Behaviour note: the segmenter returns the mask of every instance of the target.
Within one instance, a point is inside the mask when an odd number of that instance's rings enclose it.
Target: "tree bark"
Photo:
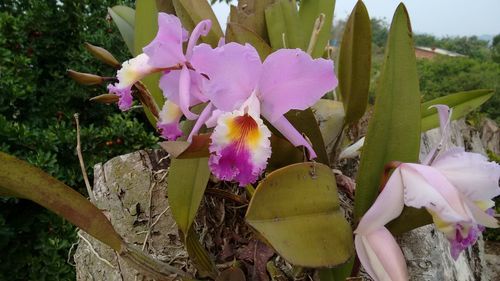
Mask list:
[[[140,151],[114,158],[104,164],[97,164],[94,169],[95,176],[93,193],[96,199],[93,203],[107,215],[117,231],[129,242],[137,245],[161,261],[168,262],[193,274],[195,270],[189,262],[187,253],[181,242],[168,204],[166,178],[169,162],[164,151]],[[499,271],[500,263],[490,262],[487,269],[484,256],[484,242],[481,238],[475,246],[461,254],[458,260],[454,262],[449,253],[449,243],[441,233],[435,230],[433,225],[428,225],[409,232],[398,238],[406,258],[411,280],[461,281],[472,280],[499,280],[494,277]],[[127,281],[150,280],[138,275],[136,271],[130,268],[109,248],[80,231],[83,237],[90,242],[91,246],[82,238],[74,255],[78,281],[93,280]],[[467,126],[464,121],[452,122],[452,140],[458,146],[462,146],[470,151],[485,154],[485,146],[494,151],[499,146],[490,140],[498,137],[498,129],[489,130],[487,143],[482,139],[480,133]],[[423,134],[421,155],[425,156],[428,152],[439,140],[439,130],[435,129]],[[499,256],[489,255],[491,260],[495,261]],[[351,214],[348,206],[344,206],[347,215]],[[107,260],[110,265],[102,261]],[[176,280],[174,275],[171,280]]]
[[[114,158],[103,164],[97,164],[94,168],[94,185],[93,192],[96,199],[93,203],[106,214],[117,231],[126,241],[137,245],[159,260],[163,261],[193,273],[193,269],[187,262],[188,256],[179,237],[177,227],[170,211],[167,198],[166,176],[168,172],[168,160],[165,152],[158,150],[154,151],[140,151]],[[96,280],[123,281],[150,280],[138,275],[136,271],[131,268],[108,247],[84,233],[80,231],[81,238],[74,256],[78,281]],[[91,247],[84,239],[90,241]],[[109,265],[102,260],[108,260]],[[176,280],[174,275],[171,280]]]

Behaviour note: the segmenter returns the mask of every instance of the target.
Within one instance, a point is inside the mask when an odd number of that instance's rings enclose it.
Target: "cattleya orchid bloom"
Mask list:
[[[292,125],[283,115],[292,109],[304,110],[316,103],[325,93],[334,89],[338,82],[333,70],[333,61],[324,59],[313,59],[306,53],[298,49],[281,49],[269,55],[263,64],[254,46],[231,43],[213,49],[205,43],[195,47],[191,61],[195,69],[209,78],[202,81],[206,96],[210,101],[201,114],[188,140],[196,133],[203,123],[210,127],[216,126],[212,135],[212,142],[210,146],[211,155],[209,162],[213,174],[224,180],[236,180],[242,186],[256,181],[266,166],[271,153],[269,137],[270,133],[260,117],[261,115],[295,146],[304,146],[308,150],[310,159],[317,157],[309,143]]]
[[[449,110],[447,106],[437,106],[440,114],[442,140],[437,149],[431,152],[423,164],[403,163],[395,169],[384,188],[375,202],[362,218],[356,230],[355,244],[359,259],[369,274],[376,280],[408,280],[404,257],[395,240],[384,225],[401,215],[404,205],[416,208],[425,208],[432,216],[437,229],[443,232],[451,244],[450,250],[453,258],[457,258],[461,251],[474,244],[484,227],[496,228],[499,224],[492,215],[491,207],[495,204],[491,199],[500,194],[498,183],[500,176],[500,167],[497,163],[488,162],[486,158],[479,154],[466,152],[460,148],[454,148],[444,151],[440,151],[448,140]]]
[[[164,13],[159,13],[158,18],[159,30],[153,41],[143,48],[143,53],[132,59],[125,62],[117,73],[118,83],[108,86],[109,91],[119,96],[119,106],[121,110],[128,110],[132,103],[131,89],[134,84],[151,73],[163,71],[159,86],[168,102],[163,105],[157,126],[163,137],[169,140],[175,140],[180,136],[179,121],[183,115],[192,120],[199,117],[190,111],[189,107],[209,100],[202,93],[201,86],[202,76],[194,70],[190,62],[194,47],[201,36],[205,36],[211,28],[211,20],[203,20],[196,26],[188,40],[188,32],[183,28],[179,19],[175,16]],[[186,53],[183,52],[183,44],[188,41],[187,46]]]
[[[133,98],[132,97],[132,86],[137,82],[149,74],[159,71],[158,69],[148,64],[149,59],[147,55],[141,54],[136,57],[126,61],[122,64],[122,68],[117,71],[117,75],[118,83],[108,85],[108,92],[116,94],[119,98],[118,105],[121,111],[126,111],[131,107]]]

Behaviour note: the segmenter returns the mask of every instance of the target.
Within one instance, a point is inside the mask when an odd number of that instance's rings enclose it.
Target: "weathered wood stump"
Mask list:
[[[114,158],[104,164],[95,165],[94,195],[97,201],[93,203],[105,213],[119,233],[129,242],[137,245],[159,260],[172,264],[191,273],[195,271],[180,240],[177,228],[168,206],[166,177],[169,163],[165,153],[161,151],[140,151]],[[455,263],[449,254],[449,244],[445,237],[429,225],[414,230],[398,238],[406,258],[412,280],[460,281],[471,280],[498,280],[494,277],[499,271],[499,263],[491,262],[487,270],[484,256],[484,243],[482,239],[473,247],[462,254]],[[126,281],[147,280],[125,264],[111,249],[85,234],[80,232],[85,239],[81,238],[75,256],[78,281],[95,280]],[[489,134],[488,143],[481,139],[481,134],[468,126],[461,120],[452,124],[452,138],[456,145],[463,146],[468,150],[484,154],[486,144],[490,150],[498,149],[498,145],[492,144],[491,139],[498,138],[498,129]],[[439,140],[439,130],[435,129],[424,134],[422,140],[422,155],[426,154]],[[351,214],[351,210],[345,210],[345,214]],[[172,281],[177,277],[172,276]]]

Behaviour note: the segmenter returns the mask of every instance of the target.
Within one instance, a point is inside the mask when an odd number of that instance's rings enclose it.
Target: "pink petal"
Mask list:
[[[260,76],[258,97],[262,102],[262,112],[266,114],[268,120],[273,121],[292,109],[303,110],[315,104],[323,95],[332,90],[337,86],[338,82],[334,72],[332,61],[323,59],[313,59],[306,53],[298,49],[280,49],[267,57],[263,64],[262,75]]]
[[[441,134],[444,135],[448,133],[449,129],[451,115],[451,111],[449,107],[446,105],[437,104],[439,105],[434,105],[430,107],[432,108],[436,108],[438,112],[439,117]]]
[[[376,281],[400,281],[409,280],[405,259],[403,254],[399,246],[389,231],[384,227],[364,235],[356,235],[355,242],[356,251],[360,261],[370,276]]]
[[[488,200],[500,195],[500,189],[498,185],[500,176],[500,165],[494,162],[489,162],[487,158],[480,154],[466,152],[461,148],[455,148],[445,152],[441,155],[433,162],[432,166],[439,170],[454,186],[468,198],[473,201]]]
[[[383,190],[379,195],[376,200],[367,212],[363,216],[359,223],[355,233],[360,234],[366,234],[383,227],[389,222],[399,216],[403,210],[404,202],[403,194],[404,186],[401,177],[400,169],[398,167],[392,174],[389,179]]]
[[[184,63],[186,60],[183,51],[182,45],[187,33],[187,32],[182,26],[180,21],[176,16],[163,13],[158,13],[158,20],[159,28],[156,36],[151,43],[143,48],[143,52],[149,56],[149,63],[154,66],[160,68],[165,68],[174,66],[180,63]]]
[[[312,159],[317,158],[317,156],[311,145],[293,125],[283,116],[279,117],[279,118],[272,121],[268,116],[263,113],[263,115],[278,131],[296,147],[300,146],[304,146],[308,150],[309,154],[309,158]]]
[[[189,120],[193,120],[199,117],[198,115],[193,113],[189,110],[191,99],[191,93],[190,95],[191,87],[191,83],[190,70],[184,65],[180,72],[179,85],[179,106],[184,114]]]
[[[225,112],[222,111],[217,109],[214,109],[210,117],[206,120],[205,124],[207,127],[208,128],[212,128],[216,126],[217,125],[217,121],[220,116],[221,115]]]
[[[423,165],[405,163],[400,166],[403,183],[405,187],[404,199],[407,206],[418,208],[424,207],[434,212],[444,221],[449,223],[454,222],[469,221],[470,217],[467,213],[462,196],[456,189],[439,171],[432,167]]]
[[[211,115],[213,111],[213,107],[211,103],[208,103],[205,107],[196,121],[196,122],[189,136],[188,137],[187,141],[190,142],[192,141],[192,137],[195,135],[197,135],[199,131],[202,126],[208,119]]]
[[[431,161],[434,161],[436,157],[442,151],[447,149],[451,145],[450,134],[451,112],[449,107],[445,105],[434,105],[429,108],[436,108],[438,112],[440,124],[441,139],[437,146],[433,148],[422,162],[422,164],[427,165],[432,165]]]
[[[175,71],[171,71],[165,72],[161,78],[159,83],[159,87],[161,88],[166,99],[170,100],[178,105],[180,102],[180,94],[179,90],[180,80],[181,71],[173,70]],[[202,79],[201,75],[191,70],[189,72],[190,81],[191,83],[189,89],[190,89],[189,100],[188,104],[191,106],[207,101],[208,99],[203,95],[201,86],[202,84],[201,78]]]
[[[193,49],[193,54],[191,62],[196,71],[206,75],[210,78],[204,80],[204,88],[206,91],[206,95],[211,101],[215,107],[223,111],[229,112],[239,108],[244,101],[250,96],[256,87],[258,78],[260,75],[262,65],[258,54],[254,47],[248,44],[242,45],[235,43],[231,43],[212,49],[208,44],[200,44]]]
[[[130,109],[133,100],[131,88],[130,87],[124,88],[119,88],[111,84],[107,86],[107,88],[109,92],[114,94],[118,96],[119,97],[118,106],[121,111],[125,111],[129,109]]]
[[[210,30],[211,26],[211,21],[207,19],[208,20],[203,20],[197,24],[193,30],[191,35],[189,39],[188,45],[186,51],[186,56],[189,60],[191,58],[194,46],[195,46],[200,36],[206,36]]]

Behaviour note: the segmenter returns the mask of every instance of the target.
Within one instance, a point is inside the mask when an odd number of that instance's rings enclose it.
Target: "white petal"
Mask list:
[[[403,209],[403,193],[404,189],[399,167],[393,173],[389,179],[383,190],[369,210],[365,213],[354,233],[361,234],[366,234],[382,227],[386,224],[400,215]]]
[[[356,235],[355,240],[355,245],[357,253],[361,263],[372,278],[376,281],[401,281],[408,280],[408,276],[406,264],[404,256],[402,252],[394,238],[386,228],[382,228],[366,235]]]
[[[435,160],[432,166],[439,170],[448,180],[468,198],[473,201],[483,200],[487,200],[500,195],[500,189],[498,185],[500,174],[500,165],[489,161],[481,154],[465,152],[462,148],[455,148],[444,153]]]
[[[420,208],[424,207],[438,214],[441,219],[447,222],[452,222],[469,221],[470,219],[464,207],[464,203],[459,192],[446,179],[440,172],[429,166],[405,163],[400,166],[403,181],[405,188],[405,196],[404,200],[406,205],[411,207]]]

